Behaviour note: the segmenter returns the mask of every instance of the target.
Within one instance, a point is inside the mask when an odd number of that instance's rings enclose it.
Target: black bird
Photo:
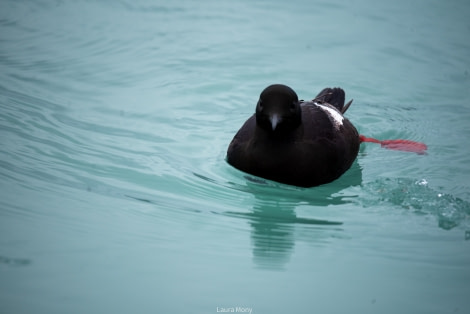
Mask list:
[[[351,165],[357,156],[360,143],[359,134],[351,122],[343,116],[353,100],[344,105],[345,93],[341,88],[325,88],[311,101],[298,100],[298,96],[293,89],[285,85],[276,84],[269,86],[262,91],[256,107],[256,113],[248,119],[237,133],[228,147],[227,156],[228,163],[240,170],[253,175],[287,184],[303,187],[310,187],[328,183],[340,177]]]

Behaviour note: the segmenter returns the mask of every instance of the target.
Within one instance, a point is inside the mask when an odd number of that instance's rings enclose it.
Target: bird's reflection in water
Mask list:
[[[195,172],[194,176],[207,182],[214,184],[218,187],[221,186],[254,196],[245,198],[250,209],[244,208],[239,211],[210,211],[214,214],[227,216],[238,219],[245,219],[250,227],[254,264],[261,268],[270,269],[283,269],[290,259],[296,242],[296,234],[308,234],[308,241],[321,241],[331,236],[329,231],[342,232],[341,221],[312,218],[316,209],[324,210],[327,206],[348,204],[355,195],[346,195],[342,192],[350,187],[362,184],[362,169],[356,161],[348,171],[339,179],[329,184],[311,188],[300,188],[268,181],[258,178],[248,176],[243,185],[231,182],[222,182]],[[143,202],[157,205],[164,208],[172,208],[172,203],[165,203],[160,199],[153,197],[124,194],[128,198]],[[182,210],[195,213],[205,213],[200,209],[195,209],[192,203],[187,206],[183,206]],[[307,207],[308,212],[302,211],[310,217],[299,217],[295,211],[300,206]],[[295,232],[300,226],[304,229],[299,232]],[[239,202],[237,206],[244,206]]]
[[[287,186],[279,187],[268,186],[264,187],[259,179],[251,183],[251,179],[247,184],[252,189],[246,189],[254,194],[255,200],[252,211],[247,213],[225,212],[226,215],[248,219],[251,227],[251,238],[253,250],[253,260],[256,266],[266,269],[281,270],[287,265],[294,250],[296,229],[299,225],[310,226],[316,230],[315,235],[311,238],[314,241],[328,236],[327,230],[334,229],[341,232],[342,222],[310,218],[298,217],[295,210],[298,205],[327,206],[334,204],[346,204],[350,202],[342,196],[334,195],[351,186],[360,185],[362,180],[362,174],[360,166],[355,162],[349,172],[338,181],[327,185],[309,189],[299,189]]]

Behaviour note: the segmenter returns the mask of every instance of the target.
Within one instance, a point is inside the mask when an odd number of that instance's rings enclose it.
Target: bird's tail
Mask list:
[[[345,93],[343,89],[339,88],[335,87],[337,88],[326,88],[321,91],[313,100],[313,101],[317,101],[329,103],[330,104],[336,108],[342,113],[344,114],[351,104],[352,100],[351,99],[348,103],[344,104],[345,100]]]

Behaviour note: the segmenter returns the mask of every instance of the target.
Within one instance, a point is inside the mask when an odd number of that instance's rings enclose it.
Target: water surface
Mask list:
[[[174,1],[1,1],[0,8],[0,313],[217,313],[218,308],[251,308],[253,313],[469,313],[468,293],[470,286],[470,159],[469,155],[470,121],[470,5],[465,1],[398,1],[383,3],[368,0],[348,1]],[[341,86],[354,102],[346,115],[363,134],[381,139],[402,138],[425,142],[429,147],[426,155],[386,150],[374,144],[362,144],[356,163],[337,181],[317,188],[303,189],[250,177],[225,163],[226,148],[239,127],[252,114],[261,89],[275,82],[292,86],[303,100],[313,97],[325,86]]]

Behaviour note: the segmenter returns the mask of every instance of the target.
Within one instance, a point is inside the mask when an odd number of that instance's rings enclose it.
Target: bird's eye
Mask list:
[[[294,103],[291,103],[290,108],[290,110],[295,110],[296,108],[297,103],[296,102],[292,102]]]
[[[259,109],[262,110],[263,108],[262,102],[261,98],[258,102]]]

